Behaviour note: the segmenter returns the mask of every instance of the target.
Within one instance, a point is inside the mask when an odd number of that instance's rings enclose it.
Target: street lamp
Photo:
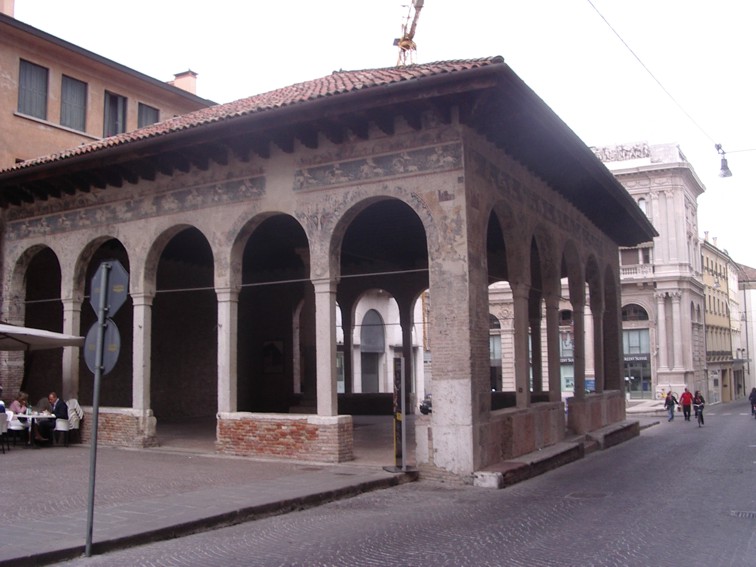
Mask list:
[[[719,176],[724,178],[733,176],[731,170],[729,169],[727,160],[725,156],[725,152],[720,144],[715,144],[715,148],[721,157],[721,163]]]

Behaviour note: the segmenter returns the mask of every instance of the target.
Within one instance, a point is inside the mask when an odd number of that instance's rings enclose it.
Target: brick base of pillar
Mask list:
[[[142,411],[129,408],[120,408],[100,407],[99,411],[97,440],[99,445],[142,448],[157,446],[156,429],[156,420],[151,410]],[[91,407],[84,407],[85,416],[81,424],[81,441],[87,443],[92,440],[92,427],[93,423]]]
[[[626,418],[624,393],[618,390],[613,390],[595,394],[587,394],[583,399],[571,398],[567,399],[568,409],[568,419],[567,426],[574,434],[585,434],[622,421]]]
[[[471,462],[476,470],[545,448],[565,440],[565,427],[564,406],[563,402],[540,402],[524,408],[508,408],[491,411],[489,420],[479,425],[477,443],[480,452],[476,455],[462,454],[456,461],[448,459],[452,462]],[[422,479],[440,480],[444,482],[458,482],[472,484],[474,470],[445,470],[436,458],[435,435],[450,436],[456,428],[433,427],[433,420],[441,417],[417,416],[415,422],[416,453],[417,465]],[[445,442],[446,447],[455,447],[464,451],[474,451],[473,447],[463,439],[456,443]]]
[[[218,417],[216,450],[221,453],[237,455],[333,463],[353,460],[353,428],[351,416],[345,415],[328,417],[313,415],[283,414],[270,414],[237,412],[235,413],[220,413]]]

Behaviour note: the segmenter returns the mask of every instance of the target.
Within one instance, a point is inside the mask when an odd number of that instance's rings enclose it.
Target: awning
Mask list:
[[[26,351],[48,349],[70,346],[83,346],[85,338],[77,336],[63,334],[50,331],[7,324],[0,323],[0,351]]]

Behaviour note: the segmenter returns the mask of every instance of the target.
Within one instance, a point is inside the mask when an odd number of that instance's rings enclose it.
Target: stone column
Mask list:
[[[590,303],[587,303],[584,308],[584,326],[585,324],[584,333],[585,351],[584,355],[585,365],[585,371],[586,377],[592,373],[595,379],[595,345],[594,318]]]
[[[132,386],[133,408],[145,411],[150,408],[151,368],[152,305],[154,298],[154,294],[146,293],[131,293],[133,305],[133,379]]]
[[[218,305],[218,321],[217,380],[218,412],[237,412],[237,378],[238,310],[239,290],[228,288],[216,289]]]
[[[581,400],[585,398],[585,317],[584,303],[577,303],[572,301],[573,313],[574,339],[574,350],[573,354],[574,360],[574,395],[576,399]]]
[[[664,191],[666,208],[667,224],[665,233],[669,252],[668,261],[675,264],[682,256],[680,253],[678,235],[679,231],[677,226],[678,222],[678,218],[682,213],[682,209],[679,215],[675,206],[675,191],[669,189]]]
[[[665,299],[666,295],[663,291],[659,293],[655,294],[657,302],[657,331],[658,353],[658,366],[659,370],[669,370],[668,357],[667,335],[666,326],[666,320]]]
[[[330,280],[319,280],[313,281],[315,296],[316,334],[317,408],[318,416],[337,416],[338,410],[336,368],[336,322],[335,318],[336,300],[336,283]]]
[[[534,294],[531,289],[531,296],[529,300],[529,318],[530,340],[530,358],[532,367],[533,387],[533,392],[543,392],[543,368],[542,353],[541,330],[541,299],[540,294]]]
[[[353,393],[353,330],[353,304],[351,303],[348,305],[340,305],[342,317],[343,343],[344,379],[344,389],[345,393]]]
[[[604,350],[603,307],[599,305],[594,305],[591,309],[593,320],[594,369],[595,385],[595,392],[602,393],[605,388]]]
[[[62,366],[62,386],[61,399],[68,400],[74,398],[78,399],[79,393],[80,355],[81,347],[64,347],[63,351]],[[81,315],[82,301],[77,299],[67,298],[62,300],[63,306],[63,333],[78,336],[82,333],[81,326]],[[84,330],[84,334],[89,330]]]
[[[528,310],[529,288],[526,284],[510,282],[513,296],[514,331],[515,384],[516,398],[516,404],[518,408],[525,408],[530,406],[530,389],[529,344],[528,336],[529,324]]]
[[[550,401],[561,401],[561,373],[559,327],[559,298],[558,294],[548,294],[545,296],[546,308],[547,337],[548,377],[549,375],[549,397]]]
[[[411,398],[411,394],[414,377],[414,370],[413,366],[414,358],[412,354],[412,342],[413,312],[411,300],[399,300],[400,321],[402,332],[402,351],[404,360],[405,382],[405,389],[404,394],[406,402],[406,414],[414,413],[413,408],[410,402]]]
[[[683,324],[681,312],[681,293],[677,291],[671,294],[672,304],[673,326],[672,332],[673,336],[672,339],[674,359],[673,364],[674,371],[684,371],[684,366],[682,346],[683,340]]]

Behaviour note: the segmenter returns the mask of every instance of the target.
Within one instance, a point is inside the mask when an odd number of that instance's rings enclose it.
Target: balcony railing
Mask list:
[[[644,279],[653,277],[654,271],[654,266],[651,264],[637,264],[639,265],[621,266],[621,278],[632,279]]]

